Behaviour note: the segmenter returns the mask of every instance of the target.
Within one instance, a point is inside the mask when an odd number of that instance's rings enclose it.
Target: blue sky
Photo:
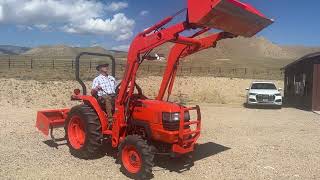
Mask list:
[[[0,0],[0,44],[5,44],[34,47],[41,45],[65,44],[73,46],[85,46],[100,45],[109,49],[113,48],[118,49],[126,49],[134,35],[165,17],[185,7],[187,0],[163,0],[159,1],[151,0],[135,0],[113,1],[107,0],[99,1],[77,0],[32,0]],[[278,44],[293,45],[320,46],[320,37],[317,35],[320,30],[319,16],[317,13],[320,6],[320,1],[314,0],[308,0],[308,4],[302,1],[284,0],[243,0],[243,2],[248,2],[261,11],[268,17],[275,19],[275,23],[260,33],[258,34]],[[183,16],[178,19],[182,20]]]

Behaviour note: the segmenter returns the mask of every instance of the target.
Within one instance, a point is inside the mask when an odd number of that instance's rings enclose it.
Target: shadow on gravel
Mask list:
[[[181,157],[171,158],[170,156],[156,155],[154,158],[155,167],[158,167],[163,168],[160,170],[153,169],[153,171],[162,171],[162,169],[164,169],[168,170],[171,172],[183,173],[182,172],[190,170],[190,168],[194,166],[194,162],[204,159],[222,152],[231,149],[231,148],[218,144],[211,142],[206,142],[208,143],[201,144],[197,144],[195,147],[195,151],[193,152],[191,157],[186,155]],[[98,155],[93,158],[89,158],[92,160],[101,158],[105,156],[113,157],[116,161],[116,163],[119,163],[117,157],[117,149],[113,148],[112,147],[110,143],[111,142],[105,141],[103,144],[102,150],[101,154]],[[67,145],[66,144],[65,138],[59,138],[54,141],[52,140],[47,140],[42,142],[46,144],[50,147],[56,148],[57,150],[59,146]]]
[[[111,142],[109,141],[105,141],[103,144],[102,151],[103,149],[103,154],[106,156],[113,157],[117,162],[117,155],[118,151],[117,148],[113,148]]]
[[[231,149],[231,148],[218,144],[212,142],[208,142],[203,144],[198,144],[195,148],[195,150],[193,154],[192,153],[192,158],[185,156],[175,158],[171,158],[167,156],[155,156],[155,166],[157,166],[167,170],[179,173],[190,170],[190,168],[194,166],[194,162],[204,159],[222,152]],[[158,170],[153,170],[156,171]]]
[[[257,106],[251,105],[246,104],[248,103],[243,103],[243,107],[249,109],[268,109],[272,110],[277,109],[281,109],[283,107],[285,106],[280,107],[282,106],[278,107],[280,106],[265,105],[255,105]]]
[[[84,158],[82,159],[87,159],[87,160],[91,159],[92,160],[101,158],[105,156],[113,157],[115,160],[117,157],[117,149],[112,148],[111,142],[107,141],[104,141],[101,149],[103,150],[98,154],[92,157]],[[51,139],[49,140],[47,140],[42,142],[50,147],[54,148],[59,149],[59,146],[62,146],[67,145],[67,142],[65,138],[59,138],[55,139],[55,141]]]
[[[50,147],[58,149],[59,146],[62,146],[67,144],[65,140],[65,138],[58,138],[57,140],[56,138],[54,142],[52,139],[44,141],[42,142],[44,143]],[[65,142],[62,142],[63,141]]]

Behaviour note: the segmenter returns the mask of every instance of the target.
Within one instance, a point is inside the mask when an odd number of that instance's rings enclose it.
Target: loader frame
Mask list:
[[[170,145],[170,151],[175,154],[186,154],[192,152],[195,144],[200,136],[201,126],[201,115],[199,106],[191,107],[186,107],[176,103],[168,102],[172,92],[173,86],[180,60],[190,55],[211,47],[216,47],[218,42],[223,39],[232,38],[239,36],[250,37],[256,34],[266,27],[273,23],[273,20],[267,18],[261,13],[250,5],[242,3],[237,0],[188,0],[188,8],[182,10],[166,18],[140,33],[133,40],[129,49],[126,66],[115,102],[115,111],[113,115],[112,129],[109,123],[107,115],[100,106],[98,100],[94,97],[87,94],[87,90],[84,83],[80,78],[79,66],[80,57],[84,55],[106,56],[112,60],[113,76],[115,76],[115,59],[112,55],[86,52],[80,53],[76,58],[76,79],[82,87],[82,94],[76,89],[71,97],[72,100],[77,100],[82,101],[84,106],[78,106],[70,110],[66,109],[57,110],[39,111],[37,119],[37,128],[48,136],[49,129],[53,129],[57,125],[62,125],[65,119],[71,118],[66,114],[71,114],[79,111],[83,116],[90,115],[91,125],[93,124],[95,131],[91,134],[96,137],[104,136],[111,139],[111,144],[114,149],[118,147],[126,162],[122,161],[124,167],[128,165],[133,159],[128,158],[128,156],[135,156],[139,161],[140,170],[136,172],[136,167],[127,168],[127,172],[138,176],[150,173],[152,165],[153,154],[151,150],[152,143],[158,142]],[[167,42],[174,44],[170,51],[158,94],[155,99],[149,99],[142,94],[135,94],[137,72],[140,66],[144,61],[154,59],[149,56],[153,49]],[[100,144],[100,138],[90,141],[90,149],[87,149],[86,153],[95,152]],[[170,24],[175,17],[186,11],[186,19],[176,24]],[[138,129],[139,132],[134,131],[128,132],[132,125],[142,123],[150,129]],[[195,111],[197,115],[195,120],[188,117],[189,111]],[[164,125],[166,121],[177,124],[168,124],[175,130],[166,129]],[[187,36],[182,35],[182,33],[189,30],[193,30],[194,34]],[[222,31],[214,33],[208,33],[213,29],[217,29]],[[145,137],[144,134],[152,134],[151,137]],[[78,126],[79,131],[84,131],[82,127]],[[130,165],[136,165],[138,162],[134,162]],[[165,113],[169,113],[169,116],[165,116]],[[147,144],[147,138],[151,139]],[[140,122],[139,118],[145,120]],[[66,122],[65,130],[68,124]],[[141,163],[144,163],[143,169]],[[86,122],[85,119],[80,121]]]

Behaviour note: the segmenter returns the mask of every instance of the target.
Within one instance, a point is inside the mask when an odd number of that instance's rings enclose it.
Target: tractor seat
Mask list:
[[[101,107],[106,107],[105,106],[105,99],[102,97],[98,96],[98,91],[97,91],[93,89],[92,91],[91,89],[91,95],[96,98]],[[104,109],[106,108],[102,108]]]
[[[91,90],[91,95],[96,98],[102,110],[104,111],[106,110],[105,107],[105,99],[103,97],[99,96],[98,95],[98,91],[94,90]],[[115,98],[113,98],[111,103],[112,105],[112,112],[114,112],[115,102]]]

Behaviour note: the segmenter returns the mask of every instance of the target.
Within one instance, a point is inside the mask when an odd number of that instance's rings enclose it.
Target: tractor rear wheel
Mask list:
[[[67,143],[69,147],[71,154],[79,158],[87,159],[96,157],[100,155],[102,143],[103,138],[101,125],[98,117],[95,111],[90,106],[86,105],[79,105],[72,108],[69,113],[65,125],[65,131]]]
[[[128,135],[124,140],[121,144],[120,143],[118,157],[121,163],[121,171],[126,175],[131,178],[138,179],[143,179],[148,178],[152,175],[152,171],[154,154],[152,151],[151,145],[150,147],[147,143],[147,142],[137,135]]]

